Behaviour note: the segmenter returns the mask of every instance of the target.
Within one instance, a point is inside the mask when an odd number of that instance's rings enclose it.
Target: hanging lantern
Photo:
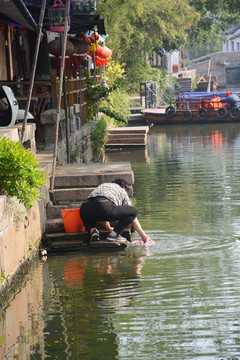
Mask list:
[[[79,54],[86,54],[89,50],[89,43],[82,39],[71,38],[70,40],[71,42],[74,46],[74,53]]]
[[[48,44],[48,49],[49,53],[50,53],[55,56],[60,56],[61,54],[61,41],[58,37],[58,39],[53,40],[49,43]],[[67,41],[66,44],[66,52],[65,54],[69,56],[73,54],[74,52],[74,45],[71,41]]]
[[[61,0],[55,0],[53,6],[49,7],[48,10],[49,25],[50,31],[55,32],[64,32],[65,16],[66,10],[66,6],[63,4]],[[70,28],[70,26],[69,25],[68,28],[68,32]],[[68,18],[68,22],[70,21]]]
[[[61,62],[61,56],[57,57],[55,59],[55,67],[57,68],[58,72],[60,72]],[[71,65],[71,60],[69,56],[65,56],[65,69],[69,69]]]
[[[79,54],[73,54],[71,57],[71,61],[74,66],[77,69],[75,70],[79,70],[80,69],[80,65],[85,61],[85,57]]]
[[[95,52],[95,60],[96,66],[103,66],[107,64],[108,59],[112,54],[112,50],[107,47],[103,47],[99,45],[98,46]],[[94,52],[90,51],[88,53],[89,56],[93,57],[93,53]]]

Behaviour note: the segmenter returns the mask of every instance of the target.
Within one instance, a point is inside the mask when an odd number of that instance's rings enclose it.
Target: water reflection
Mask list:
[[[155,126],[149,132],[147,154],[130,152],[120,161],[131,160],[135,178],[134,201],[139,211],[139,218],[144,228],[155,241],[155,246],[150,248],[130,246],[126,251],[118,253],[73,253],[48,256],[46,263],[39,262],[25,286],[7,309],[9,318],[14,321],[14,326],[24,337],[37,359],[132,360],[146,359],[195,360],[233,360],[240,359],[240,181],[240,124],[217,125]],[[1,332],[6,339],[0,346],[1,359],[31,359],[30,355],[4,317],[0,322]]]
[[[62,257],[63,262],[59,263],[59,257],[52,257],[45,267],[47,274],[48,282],[45,287],[45,294],[49,294],[44,303],[45,314],[48,318],[46,329],[47,337],[45,341],[45,353],[47,357],[61,359],[67,358],[96,359],[113,359],[117,357],[118,351],[117,336],[110,315],[115,309],[129,306],[133,298],[138,295],[139,289],[138,280],[144,260],[140,258],[125,254],[103,254],[78,255],[74,254]]]
[[[42,264],[36,264],[32,269],[31,267],[32,274],[23,285],[22,289],[15,297],[7,309],[1,309],[0,318],[0,360],[9,360],[18,359],[16,360],[34,359],[34,354],[37,350],[39,353],[38,359],[44,359],[44,336],[43,331],[44,327],[43,314],[43,304],[42,299],[43,289],[42,268]]]

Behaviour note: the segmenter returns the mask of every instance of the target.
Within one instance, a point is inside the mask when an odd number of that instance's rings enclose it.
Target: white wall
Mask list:
[[[240,30],[238,29],[234,34],[228,35],[227,34],[225,42],[222,42],[222,51],[225,52],[240,51]]]
[[[174,51],[168,52],[167,57],[167,70],[168,72],[172,72],[172,65],[175,64],[179,64],[179,51],[175,50],[177,51]]]

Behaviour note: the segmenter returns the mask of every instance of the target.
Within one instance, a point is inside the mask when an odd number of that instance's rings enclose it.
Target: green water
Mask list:
[[[57,254],[49,256],[46,260],[37,262],[22,290],[7,309],[7,316],[0,321],[1,336],[5,338],[0,347],[0,359],[35,359],[127,360],[152,359],[193,360],[235,360],[240,358],[240,124],[169,127],[153,127],[149,131],[147,151],[108,153],[108,160],[131,161],[135,176],[134,202],[139,211],[139,218],[145,230],[155,242],[153,247],[130,247],[124,252],[79,253]]]

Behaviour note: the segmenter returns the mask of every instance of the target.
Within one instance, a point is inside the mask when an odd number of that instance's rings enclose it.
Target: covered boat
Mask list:
[[[184,92],[179,94],[178,98],[176,99],[175,103],[165,108],[153,109],[148,109],[144,110],[144,114],[147,119],[154,123],[163,123],[165,124],[190,122],[195,123],[199,123],[203,121],[210,122],[240,121],[240,108],[230,108],[220,101],[225,97],[225,92]],[[240,102],[240,91],[232,91],[232,93],[237,95]]]

